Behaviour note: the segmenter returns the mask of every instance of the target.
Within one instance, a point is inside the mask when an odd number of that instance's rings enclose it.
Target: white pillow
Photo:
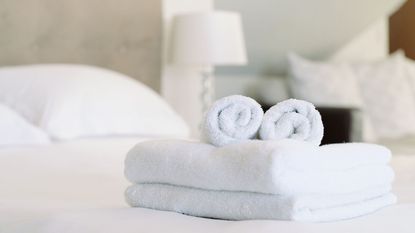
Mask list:
[[[0,100],[23,115],[27,120],[45,130],[53,139],[62,140],[92,136],[125,135],[186,137],[189,133],[189,128],[179,115],[175,113],[169,105],[157,94],[145,85],[126,76],[116,72],[100,68],[81,65],[65,65],[36,65],[0,68]]]
[[[293,97],[311,102],[318,106],[356,108],[361,109],[363,126],[362,135],[363,141],[372,142],[377,140],[370,117],[369,117],[365,108],[363,108],[363,99],[355,71],[350,64],[346,63],[322,62],[311,61],[292,53],[288,54],[290,81],[290,85]]]
[[[295,54],[289,54],[288,56],[291,90],[294,98],[302,99],[313,103],[318,106],[354,107],[362,107],[362,100],[359,89],[359,86],[354,73],[350,66],[348,64],[317,62],[307,60]]]
[[[364,107],[367,111],[373,125],[376,135],[380,138],[397,138],[412,134],[415,134],[415,96],[411,89],[407,74],[405,70],[405,63],[403,54],[398,53],[383,61],[372,63],[355,65],[354,68],[362,91],[362,95],[364,102]]]
[[[36,127],[30,124],[24,119],[15,112],[6,106],[0,103],[0,146],[26,145],[39,144],[46,144],[50,142],[49,138],[47,134]]]

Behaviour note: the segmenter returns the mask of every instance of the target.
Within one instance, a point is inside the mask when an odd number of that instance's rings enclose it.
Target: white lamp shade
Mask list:
[[[176,64],[208,66],[215,65],[242,65],[247,63],[245,44],[243,35],[241,19],[239,13],[220,11],[213,11],[209,12],[193,13],[179,15],[175,17],[173,24],[173,33],[171,43],[171,49],[170,54],[171,62]]]

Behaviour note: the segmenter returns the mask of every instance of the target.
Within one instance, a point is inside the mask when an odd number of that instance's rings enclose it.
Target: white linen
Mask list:
[[[318,146],[321,144],[324,132],[324,128],[320,113],[315,108],[313,104],[302,100],[288,99],[277,104],[267,110],[263,118],[263,121],[259,131],[259,137],[263,140],[279,140],[287,138],[309,142]]]
[[[398,204],[381,210],[371,215],[341,222],[319,224],[295,222],[263,220],[249,221],[229,221],[192,217],[176,213],[139,208],[129,208],[125,202],[123,195],[128,184],[123,175],[124,154],[140,139],[106,139],[73,141],[36,148],[4,148],[0,150],[0,233],[20,233],[24,232],[37,233],[121,233],[153,232],[208,233],[216,232],[231,233],[246,233],[251,232],[268,233],[296,233],[300,232],[317,233],[330,233],[367,232],[388,233],[393,232],[412,233],[415,228],[414,218],[415,212],[415,156],[396,156],[392,158],[392,165],[397,173],[393,191],[398,197]]]
[[[394,174],[391,168],[386,164],[390,157],[390,151],[382,146],[359,143],[347,145],[342,144],[318,147],[306,142],[287,139],[279,141],[270,141],[252,140],[220,147],[198,142],[192,142],[181,140],[158,140],[139,143],[128,153],[125,162],[125,174],[128,180],[134,183],[160,183],[214,190],[240,191],[277,194],[326,194],[354,192],[373,186],[389,184],[393,180]]]
[[[132,135],[141,136],[151,135],[158,136],[188,137],[189,128],[177,113],[155,92],[141,83],[129,77],[119,73],[101,68],[82,65],[56,64],[48,65],[32,65],[0,68],[0,101],[4,103],[24,116],[28,121],[44,130],[55,140],[63,140],[91,136]]]
[[[47,144],[51,142],[47,134],[35,126],[32,125],[14,111],[5,105],[0,102],[0,147],[5,146],[13,146]]]
[[[216,146],[222,146],[233,143],[236,143],[240,141],[252,139],[257,135],[258,130],[261,125],[263,116],[263,111],[260,105],[253,99],[245,96],[235,95],[223,97],[212,104],[205,116],[202,128],[203,138],[208,142]]]
[[[390,185],[375,187],[354,193],[341,194],[337,195],[301,195],[293,196],[264,194],[245,192],[216,191],[161,184],[147,184],[135,184],[129,187],[126,191],[126,200],[131,206],[178,212],[195,216],[209,217],[214,218],[235,220],[268,219],[322,222],[343,220],[360,216],[373,212],[379,209],[395,203],[396,199],[395,195],[390,193]]]

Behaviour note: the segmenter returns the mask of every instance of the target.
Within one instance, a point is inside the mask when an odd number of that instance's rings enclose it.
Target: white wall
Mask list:
[[[389,30],[388,17],[383,17],[367,27],[363,32],[357,35],[333,53],[329,60],[338,61],[373,61],[381,59],[386,57],[389,53]]]
[[[201,82],[200,71],[198,68],[184,67],[179,67],[169,64],[168,58],[169,48],[169,41],[171,30],[171,25],[173,17],[175,14],[193,11],[202,11],[211,10],[213,7],[213,0],[163,0],[163,22],[164,26],[163,47],[162,79],[161,84],[161,94],[185,120],[190,125],[192,132],[192,136],[197,137],[199,136],[199,124],[202,117],[202,112],[201,103],[199,98],[201,91]]]

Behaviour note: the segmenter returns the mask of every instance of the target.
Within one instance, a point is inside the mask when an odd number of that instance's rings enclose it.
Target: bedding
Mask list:
[[[51,142],[47,134],[37,127],[32,125],[24,119],[18,114],[8,107],[0,103],[0,147],[8,146],[25,145],[33,145],[46,144]]]
[[[332,223],[304,223],[284,221],[257,220],[253,221],[228,221],[193,217],[175,213],[139,208],[129,208],[124,199],[124,190],[129,184],[123,176],[123,163],[127,151],[139,141],[148,140],[148,138],[103,138],[99,139],[84,139],[57,143],[40,147],[0,148],[0,233],[19,233],[23,232],[38,233],[98,233],[169,232],[210,232],[227,232],[231,233],[258,232],[277,232],[281,233],[302,232],[376,232],[380,233],[393,232],[407,233],[415,231],[415,199],[415,156],[394,155],[391,162],[396,174],[393,191],[398,197],[398,204],[364,217]]]
[[[189,128],[179,115],[155,92],[143,84],[125,75],[106,69],[84,65],[62,64],[46,64],[42,65],[30,65],[0,68],[0,101],[24,116],[28,121],[44,130],[55,140],[65,140],[83,137],[100,136],[126,135],[145,136],[143,135],[186,137],[189,133]]]

